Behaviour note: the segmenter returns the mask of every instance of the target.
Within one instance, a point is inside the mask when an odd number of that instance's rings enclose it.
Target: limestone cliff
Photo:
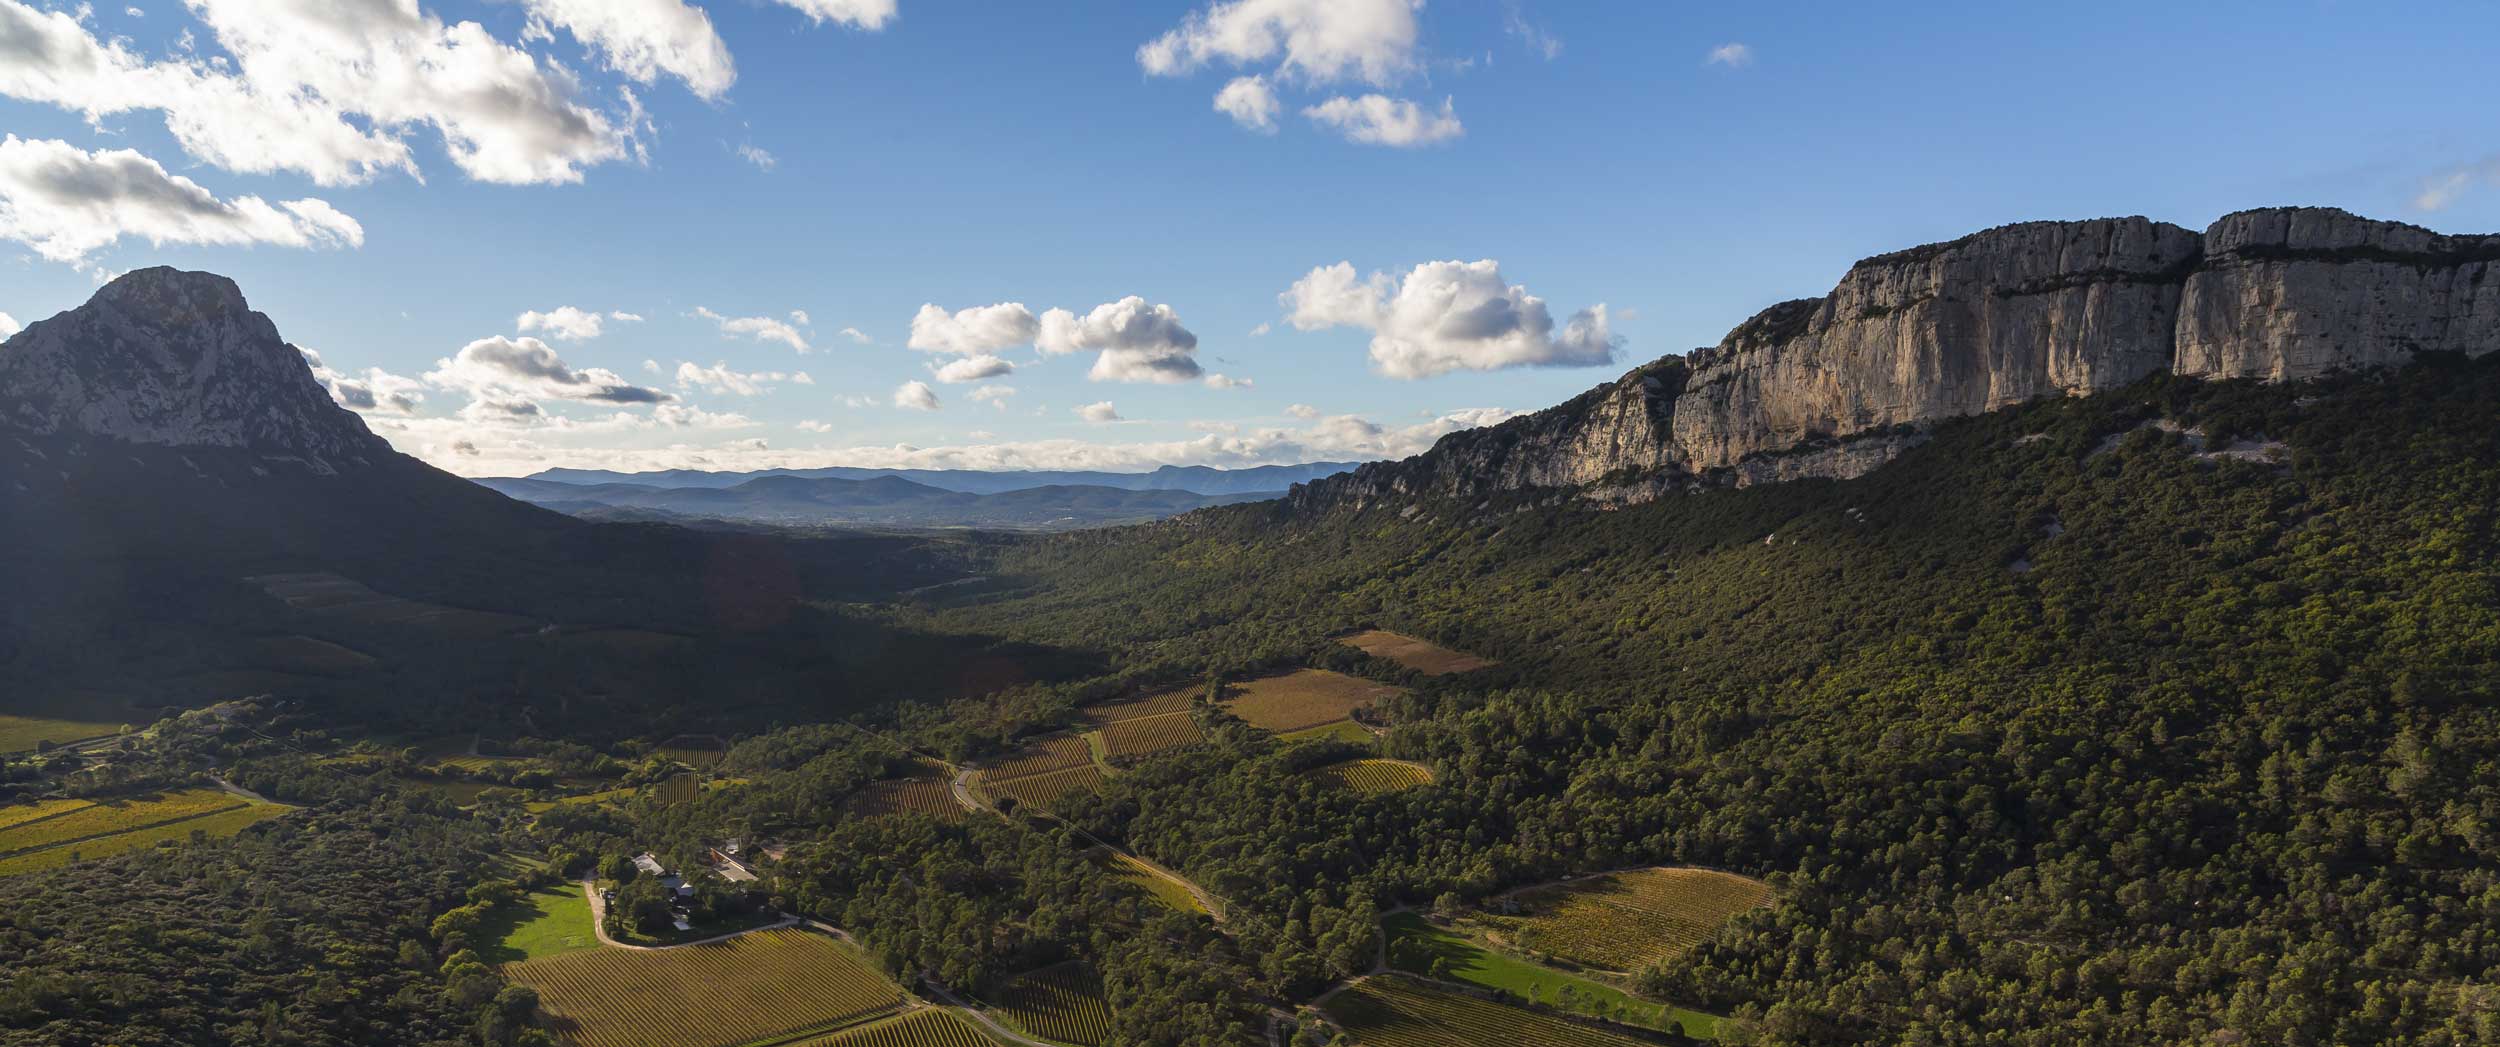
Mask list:
[[[1859,262],[1827,296],[1776,304],[1737,327],[1717,346],[1659,360],[1550,410],[1446,438],[1424,455],[1296,488],[1296,504],[1320,506],[1416,495],[1471,496],[1502,490],[1563,487],[1597,501],[1639,500],[1685,486],[1860,475],[1920,441],[1922,429],[1940,420],[2016,405],[2035,398],[2114,389],[2159,371],[2211,378],[2300,379],[2335,371],[2401,365],[2425,350],[2480,355],[2500,347],[2500,237],[2450,236],[2326,208],[2250,210],[2223,217],[2204,233],[2139,217],[2011,225]]]

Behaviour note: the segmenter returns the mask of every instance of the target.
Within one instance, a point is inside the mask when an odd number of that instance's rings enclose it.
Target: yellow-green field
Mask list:
[[[1358,1042],[1369,1047],[1476,1047],[1493,1044],[1530,1045],[1534,1047],[1643,1047],[1652,1042],[1587,1024],[1517,1008],[1395,975],[1375,975],[1328,997],[1322,1005],[1324,1013]]]
[[[1080,963],[1072,961],[1019,976],[990,994],[994,1012],[1028,1033],[1062,1043],[1090,1047],[1104,1043],[1108,1037],[1110,1017],[1099,979]]]
[[[1306,773],[1310,778],[1368,794],[1389,793],[1428,784],[1434,780],[1430,770],[1422,765],[1400,760],[1382,759],[1357,759],[1312,769]]]
[[[783,1044],[777,1047],[997,1047],[997,1041],[970,1023],[943,1009],[921,1008],[890,1018],[882,1019],[829,1034]]]
[[[1157,902],[1176,911],[1206,915],[1209,911],[1178,877],[1131,855],[1106,849],[1095,852],[1094,860],[1111,878],[1136,888]]]
[[[47,743],[58,745],[119,733],[127,726],[123,723],[0,714],[0,753],[32,751]]]
[[[490,911],[472,940],[483,943],[480,954],[493,963],[513,962],[599,948],[588,900],[579,884],[565,883],[536,887],[513,902],[503,904]]]
[[[809,930],[782,928],[745,934],[715,943],[651,950],[601,948],[564,953],[505,965],[505,977],[537,990],[552,1025],[575,1047],[737,1047],[752,1043],[773,1043],[831,1031],[891,1012],[904,1003],[899,990],[835,939]]]
[[[1480,657],[1441,647],[1424,640],[1384,630],[1368,630],[1342,638],[1339,642],[1355,647],[1372,656],[1389,660],[1426,675],[1441,675],[1471,671],[1497,664]]]
[[[1679,955],[1704,941],[1735,915],[1772,902],[1771,889],[1761,881],[1712,869],[1655,868],[1607,873],[1514,892],[1505,901],[1518,912],[1512,915],[1486,915],[1485,922],[1498,930],[1509,947],[1532,950],[1595,969],[1618,972],[1635,972]]]
[[[541,813],[558,807],[569,806],[624,803],[639,793],[638,788],[626,787],[605,790],[526,803],[525,808],[532,813]]]
[[[30,809],[0,809],[19,816],[0,829],[0,877],[60,867],[76,860],[101,858],[188,837],[196,831],[214,837],[229,836],[252,824],[289,813],[294,808],[273,804],[254,804],[214,789],[191,789],[148,796],[97,801],[65,801]],[[40,814],[20,814],[33,809]]]
[[[1283,675],[1258,678],[1229,686],[1225,705],[1238,717],[1256,727],[1280,733],[1301,731],[1349,719],[1356,709],[1375,704],[1399,692],[1397,688],[1326,670],[1306,669]]]

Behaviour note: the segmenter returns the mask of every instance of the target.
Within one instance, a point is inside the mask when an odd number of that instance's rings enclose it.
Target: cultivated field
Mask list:
[[[13,804],[0,807],[0,831],[25,822],[50,818],[92,806],[92,801],[81,799],[43,800],[32,804]]]
[[[1430,770],[1422,765],[1400,760],[1366,758],[1347,761],[1315,768],[1305,773],[1313,779],[1368,794],[1389,793],[1428,784],[1434,780]]]
[[[147,798],[119,799],[100,802],[67,801],[38,808],[48,813],[37,816],[24,816],[0,829],[0,877],[59,867],[76,860],[104,857],[152,846],[161,842],[186,839],[196,831],[212,837],[229,836],[252,824],[289,813],[294,808],[273,804],[251,804],[216,790],[186,790]],[[0,808],[14,816],[27,808]]]
[[[1630,973],[1679,955],[1708,938],[1733,916],[1772,901],[1769,886],[1757,880],[1713,870],[1660,868],[1609,873],[1518,891],[1504,899],[1518,914],[1486,916],[1487,922],[1503,931],[1510,945],[1547,954],[1600,970]]]
[[[666,740],[655,749],[656,753],[698,769],[708,769],[725,757],[728,748],[725,740],[713,735],[679,735]]]
[[[1238,717],[1256,727],[1280,733],[1300,731],[1349,719],[1354,710],[1370,705],[1398,692],[1397,688],[1326,670],[1306,669],[1285,675],[1260,678],[1229,686],[1226,706]]]
[[[408,625],[468,636],[507,635],[535,628],[536,623],[523,617],[430,604],[380,593],[354,580],[327,573],[294,573],[256,576],[246,579],[295,609],[362,623]]]
[[[1186,712],[1200,689],[1193,688],[1168,692],[1132,701],[1087,707],[1079,712],[1095,725],[1104,725],[1124,720]]]
[[[1496,663],[1465,653],[1444,648],[1420,639],[1381,630],[1370,630],[1342,638],[1340,642],[1357,648],[1373,656],[1386,659],[1427,675],[1441,675],[1471,671],[1488,667]]]
[[[1205,739],[1189,713],[1182,712],[1118,721],[1102,728],[1100,734],[1106,757],[1112,759],[1138,758],[1197,744]]]
[[[997,1040],[950,1012],[936,1008],[920,1008],[889,1019],[883,1019],[830,1034],[787,1043],[779,1047],[997,1047]]]
[[[1109,1013],[1099,980],[1081,964],[1072,961],[1019,976],[990,995],[994,1011],[1032,1035],[1082,1047],[1096,1047],[1108,1038]]]
[[[1377,740],[1375,734],[1363,725],[1349,719],[1304,730],[1278,733],[1277,737],[1281,742],[1292,743],[1317,740],[1330,740],[1362,745],[1368,745]]]
[[[532,801],[525,804],[525,809],[532,813],[541,813],[558,807],[615,803],[622,803],[632,798],[640,791],[636,788],[624,787],[562,797],[550,800]]]
[[[1069,793],[1094,790],[1104,779],[1101,770],[1089,762],[1081,766],[1006,780],[993,780],[986,771],[981,777],[981,786],[993,796],[1006,796],[1015,798],[1019,805],[1039,807],[1047,810],[1052,803]]]
[[[1205,915],[1209,912],[1187,885],[1152,865],[1123,852],[1100,850],[1095,853],[1095,861],[1114,879],[1137,888],[1159,903],[1176,911]]]
[[[1328,1017],[1366,1047],[1475,1047],[1492,1043],[1525,1047],[1646,1047],[1649,1041],[1443,989],[1394,975],[1374,975],[1329,997],[1321,1007]]]
[[[123,729],[123,724],[102,722],[0,714],[0,753],[31,751],[46,743],[58,745],[117,733]]]
[[[788,928],[749,933],[715,943],[646,951],[602,948],[562,954],[506,965],[505,976],[539,991],[543,1006],[567,1040],[579,1047],[735,1047],[826,1032],[894,1010],[903,1003],[899,990],[830,937],[811,931]]]
[[[1092,764],[1091,750],[1082,737],[1065,735],[1041,740],[998,758],[987,766],[982,773],[985,780],[1000,781]]]
[[[326,676],[351,673],[374,664],[375,658],[332,642],[302,635],[289,635],[262,639],[255,644],[259,660],[269,668],[283,672]]]
[[[1640,999],[1615,985],[1561,971],[1489,949],[1458,929],[1437,925],[1415,912],[1396,912],[1382,919],[1390,968],[1417,974],[1431,974],[1437,961],[1443,978],[1509,992],[1589,1016],[1655,1029],[1663,1019],[1671,1016],[1688,1035],[1714,1036],[1719,1019],[1711,1015]]]
[[[847,802],[848,812],[854,816],[864,817],[915,812],[948,821],[962,821],[968,813],[955,799],[948,782],[935,779],[911,778],[875,782],[862,789]]]

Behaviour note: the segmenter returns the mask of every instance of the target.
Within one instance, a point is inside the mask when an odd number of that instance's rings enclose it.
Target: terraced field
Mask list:
[[[34,751],[46,743],[57,745],[118,733],[125,725],[117,723],[0,714],[0,753]]]
[[[92,802],[65,801],[39,808],[46,813],[23,816],[0,829],[0,877],[56,868],[77,860],[104,857],[189,837],[195,831],[214,837],[229,836],[250,825],[291,812],[294,808],[273,804],[252,804],[214,789],[192,789],[149,797]]]
[[[1069,962],[1022,975],[990,994],[993,1011],[1029,1034],[1080,1047],[1096,1047],[1107,1040],[1110,1017],[1099,979],[1081,963]]]
[[[1386,659],[1427,675],[1442,675],[1472,671],[1492,666],[1497,663],[1469,654],[1441,647],[1424,640],[1384,630],[1370,630],[1341,638],[1339,642],[1359,649],[1373,656]]]
[[[1167,692],[1131,701],[1086,707],[1080,710],[1081,715],[1097,726],[1138,718],[1187,712],[1200,689],[1192,688]]]
[[[1314,779],[1366,794],[1390,793],[1429,784],[1434,780],[1430,770],[1422,765],[1400,760],[1366,758],[1347,761],[1311,769],[1304,774]]]
[[[829,936],[794,927],[749,933],[715,943],[656,950],[594,949],[517,962],[502,968],[507,978],[536,989],[553,1024],[575,1047],[734,1047],[759,1042],[774,1043],[830,1031],[893,1011],[904,1003],[899,989]]]
[[[1112,878],[1138,889],[1157,902],[1176,911],[1206,915],[1209,911],[1186,885],[1152,865],[1125,853],[1105,849],[1095,852],[1094,861]]]
[[[995,782],[986,771],[980,778],[982,788],[991,795],[1013,797],[1019,805],[1037,807],[1047,810],[1053,802],[1070,793],[1095,790],[1105,779],[1103,772],[1089,761],[1086,764],[1067,769]]]
[[[1651,1041],[1471,996],[1395,975],[1374,975],[1327,998],[1321,1009],[1359,1044],[1375,1047],[1476,1047],[1497,1044],[1525,1047],[1649,1047]]]
[[[1140,758],[1197,744],[1204,740],[1204,736],[1187,711],[1123,720],[1103,727],[1100,733],[1106,757],[1115,760]]]
[[[1619,972],[1637,971],[1679,955],[1700,943],[1737,914],[1772,902],[1770,887],[1760,881],[1728,873],[1702,869],[1656,868],[1608,873],[1516,892],[1505,899],[1518,910],[1515,914],[1486,916],[1486,922],[1502,931],[1511,946],[1537,951],[1596,969]]]
[[[962,821],[969,813],[955,799],[947,780],[911,778],[874,782],[852,796],[846,807],[852,816],[865,817],[914,812],[949,821]]]
[[[997,1041],[972,1024],[943,1009],[921,1008],[895,1017],[876,1021],[822,1036],[789,1042],[776,1047],[997,1047]]]
[[[1307,669],[1280,676],[1259,678],[1230,686],[1225,704],[1238,717],[1256,727],[1279,733],[1300,731],[1348,720],[1356,709],[1379,702],[1398,692],[1397,688],[1326,670]]]

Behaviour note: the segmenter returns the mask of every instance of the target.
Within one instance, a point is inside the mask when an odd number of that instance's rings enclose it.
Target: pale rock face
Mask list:
[[[2199,377],[2253,377],[2276,380],[2314,377],[2335,370],[2400,365],[2418,351],[2451,351],[2476,356],[2500,347],[2500,236],[2445,236],[2418,227],[2364,219],[2336,209],[2304,208],[2240,212],[2220,219],[2206,234],[2206,263],[2186,281],[2178,328],[2175,373]]]
[[[251,310],[233,281],[211,274],[155,268],[134,271],[105,286],[84,306],[32,325],[0,345],[0,427],[43,436],[65,435],[162,446],[234,448],[303,459],[317,472],[356,465],[393,452],[352,413],[336,405],[314,378],[299,351],[285,342],[267,316]]]

